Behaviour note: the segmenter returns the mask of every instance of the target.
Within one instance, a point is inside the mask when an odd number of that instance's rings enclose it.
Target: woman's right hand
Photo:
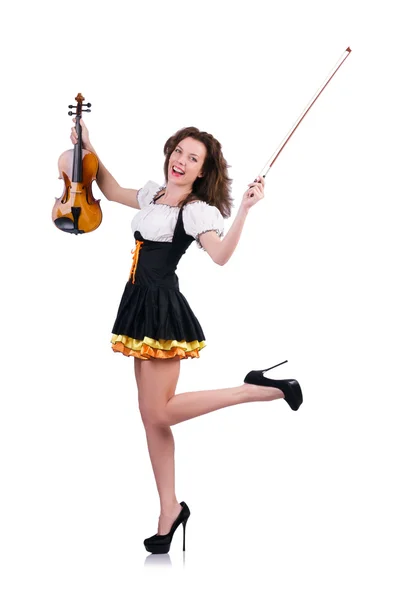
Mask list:
[[[83,149],[90,150],[91,146],[92,148],[89,138],[89,133],[87,128],[82,118],[80,119],[80,123],[82,134],[82,143]],[[78,136],[74,125],[71,129],[71,133],[70,138],[73,144],[76,144],[78,140]],[[75,124],[76,120],[74,117],[73,119],[72,119]]]

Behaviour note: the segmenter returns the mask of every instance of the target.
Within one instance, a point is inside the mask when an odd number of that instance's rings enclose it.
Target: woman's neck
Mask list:
[[[164,195],[162,197],[162,202],[172,205],[176,205],[183,200],[187,198],[192,191],[192,189],[190,185],[183,186],[175,185],[171,182],[168,181],[166,186]]]

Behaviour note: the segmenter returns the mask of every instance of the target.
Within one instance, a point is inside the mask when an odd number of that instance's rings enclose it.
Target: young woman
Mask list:
[[[188,127],[180,130],[165,142],[164,186],[150,180],[139,190],[121,187],[100,160],[96,183],[108,200],[118,202],[139,210],[132,219],[132,229],[136,242],[130,276],[126,284],[113,328],[111,342],[114,351],[133,357],[140,413],[145,429],[149,453],[160,499],[160,514],[157,533],[144,541],[145,548],[152,553],[168,553],[175,529],[182,523],[184,527],[183,546],[185,551],[185,529],[190,510],[185,502],[178,503],[175,492],[174,438],[170,426],[224,407],[246,402],[285,399],[293,410],[297,410],[302,402],[302,393],[297,380],[274,380],[265,378],[262,371],[250,371],[240,387],[175,394],[182,359],[198,357],[205,344],[204,334],[199,322],[181,292],[175,270],[181,257],[194,240],[220,266],[229,260],[237,246],[246,217],[253,206],[264,197],[264,178],[260,177],[250,184],[242,199],[235,218],[227,234],[223,238],[223,219],[231,214],[230,181],[220,144],[213,136],[194,127]],[[98,155],[91,144],[86,126],[81,119],[83,147]],[[71,141],[77,143],[76,129],[72,126]]]

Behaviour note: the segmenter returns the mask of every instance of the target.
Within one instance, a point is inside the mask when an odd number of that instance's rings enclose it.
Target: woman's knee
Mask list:
[[[159,427],[168,425],[166,417],[166,413],[165,408],[166,401],[156,401],[156,399],[150,398],[146,400],[144,396],[140,394],[139,403],[139,408],[141,416],[142,421],[145,427],[150,427],[157,426]]]

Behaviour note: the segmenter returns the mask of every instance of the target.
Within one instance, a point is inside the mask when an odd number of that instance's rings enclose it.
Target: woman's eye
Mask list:
[[[175,151],[175,152],[180,153],[181,151],[181,149],[180,148],[176,148]],[[198,160],[194,157],[192,157],[192,161],[193,159],[196,163],[197,161]]]

